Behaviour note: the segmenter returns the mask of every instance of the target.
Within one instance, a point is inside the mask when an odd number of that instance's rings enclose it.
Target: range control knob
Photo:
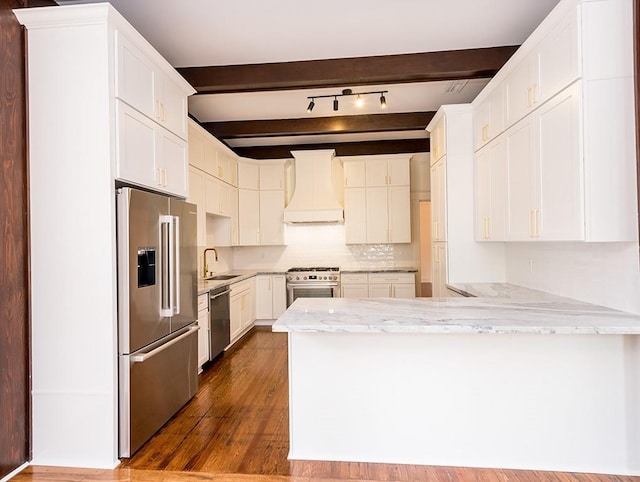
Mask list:
[[[299,280],[301,278],[298,276],[296,276],[296,280]]]
[[[304,275],[303,280],[307,280],[307,276],[305,276]]]

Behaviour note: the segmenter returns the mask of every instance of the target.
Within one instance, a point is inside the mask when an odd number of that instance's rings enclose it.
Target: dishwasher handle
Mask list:
[[[229,294],[231,290],[229,289],[227,289],[223,291],[214,292],[210,292],[210,300],[213,300],[221,296]]]

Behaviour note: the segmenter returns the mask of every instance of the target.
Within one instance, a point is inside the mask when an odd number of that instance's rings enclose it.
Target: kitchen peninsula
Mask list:
[[[543,298],[353,299],[298,299],[275,323],[272,330],[289,333],[290,433],[290,459],[303,459],[532,469],[625,474],[640,474],[640,414],[637,409],[640,396],[640,316],[551,295]]]

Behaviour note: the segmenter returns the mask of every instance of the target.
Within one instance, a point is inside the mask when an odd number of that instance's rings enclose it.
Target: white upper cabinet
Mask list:
[[[345,234],[347,244],[400,243],[411,243],[409,171],[409,155],[396,155],[394,156],[367,156],[367,158],[343,159],[344,171],[344,200]]]
[[[117,102],[116,109],[116,143],[118,147],[116,154],[117,178],[136,184],[183,197],[188,197],[188,171],[187,148],[186,142],[160,126],[136,110],[121,102]]]
[[[446,157],[435,164],[431,166],[431,193],[432,215],[432,230],[431,235],[433,241],[446,241]]]
[[[580,74],[580,63],[577,26],[577,14],[574,10],[558,19],[554,19],[555,23],[548,33],[538,41],[525,58],[515,66],[506,79],[504,84],[506,103],[506,127],[511,126],[527,114],[541,105],[578,78]]]
[[[259,222],[260,240],[260,245],[284,245],[284,223],[283,219],[284,209],[284,192],[279,190],[269,191],[264,190],[259,193],[259,213],[260,218]]]
[[[271,164],[260,164],[259,169],[259,184],[260,190],[284,190],[284,176],[285,174],[283,161]]]
[[[506,147],[503,138],[499,137],[477,152],[475,162],[475,173],[476,241],[504,241],[506,236],[507,184],[507,164]]]
[[[432,130],[430,132],[430,145],[431,163],[433,164],[443,157],[446,153],[446,131],[445,118],[441,117],[433,126]]]
[[[501,133],[504,129],[504,108],[503,85],[501,84],[490,93],[487,98],[477,105],[474,112],[474,145],[476,150],[481,147]]]
[[[396,186],[409,185],[409,163],[401,160],[381,158],[367,161],[366,166],[366,183],[367,187],[380,186]]]
[[[162,68],[157,65],[120,31],[115,31],[116,45],[116,96],[178,136],[183,139],[187,139],[187,100],[183,86],[165,74]]]
[[[365,160],[350,160],[347,162],[343,162],[344,176],[344,188],[361,187],[366,187],[366,181]]]
[[[242,189],[249,189],[258,190],[260,187],[260,182],[259,165],[256,163],[240,160],[237,167],[238,175],[238,187]]]
[[[496,135],[505,146],[508,166],[507,217],[506,239],[516,241],[572,241],[609,242],[637,240],[637,203],[634,116],[631,100],[634,96],[633,77],[632,7],[628,0],[607,0],[593,1],[563,0],[559,4],[480,94],[474,103],[476,149],[482,147],[476,154],[476,237],[484,239],[494,234],[486,218],[493,217],[493,197],[501,198],[500,176],[493,177],[493,155],[488,155],[480,130],[488,116],[485,105],[495,90],[504,89],[505,107],[505,131]],[[486,214],[490,198],[491,214]]]

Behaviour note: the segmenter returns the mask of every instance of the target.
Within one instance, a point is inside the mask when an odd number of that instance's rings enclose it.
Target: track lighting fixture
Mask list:
[[[364,103],[362,96],[373,94],[380,95],[380,108],[386,108],[387,104],[385,94],[389,92],[387,90],[381,91],[375,91],[354,93],[351,89],[343,89],[341,93],[336,94],[309,96],[306,98],[311,100],[307,108],[307,112],[311,112],[315,105],[315,99],[326,98],[333,98],[333,110],[338,112],[339,106],[338,97],[349,96],[356,96],[356,106],[361,107]]]

